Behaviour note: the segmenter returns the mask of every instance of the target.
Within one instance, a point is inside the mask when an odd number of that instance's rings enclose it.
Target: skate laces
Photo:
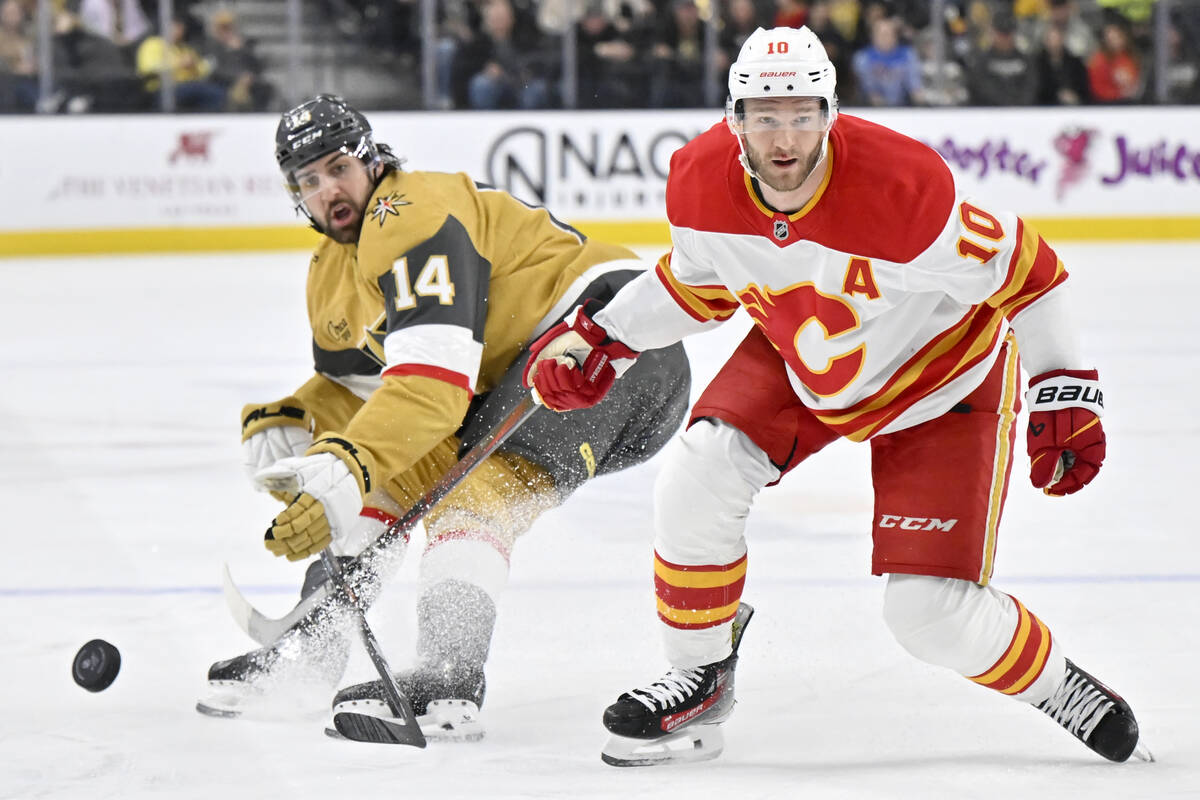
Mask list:
[[[1098,686],[1078,672],[1070,671],[1066,678],[1051,697],[1037,706],[1074,735],[1082,740],[1086,741],[1101,720],[1115,704]]]
[[[649,686],[631,691],[629,695],[652,711],[657,711],[659,705],[664,710],[675,704],[681,703],[698,688],[704,677],[704,668],[673,668],[660,679]]]

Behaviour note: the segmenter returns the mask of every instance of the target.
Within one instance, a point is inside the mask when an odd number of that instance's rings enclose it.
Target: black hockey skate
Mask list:
[[[485,734],[478,715],[486,690],[486,680],[481,667],[446,664],[438,667],[428,666],[396,674],[396,681],[401,691],[411,702],[413,711],[424,736],[430,741],[478,741]],[[332,702],[335,727],[326,729],[327,735],[336,736],[347,733],[343,729],[349,721],[348,714],[389,719],[391,715],[382,682],[376,680],[350,686],[339,691]],[[358,726],[348,737],[363,741],[386,741],[386,730],[380,728],[376,734],[367,726]]]
[[[614,766],[644,766],[676,762],[707,760],[719,756],[724,746],[719,724],[729,716],[734,704],[734,675],[741,638],[754,610],[749,604],[740,603],[734,619],[732,633],[732,653],[722,661],[694,668],[673,668],[663,677],[649,686],[627,692],[605,710],[603,717],[604,726],[612,735],[601,754],[602,761]]]
[[[1130,706],[1117,694],[1067,659],[1064,678],[1051,697],[1036,706],[1099,755],[1116,762],[1124,762],[1133,754],[1146,761],[1153,761],[1153,755],[1139,742],[1139,728]]]
[[[331,612],[316,616],[297,625],[271,645],[211,664],[207,675],[208,692],[196,705],[196,711],[210,716],[236,718],[249,711],[271,716],[286,713],[304,699],[322,698],[310,704],[314,711],[341,678],[349,659],[350,643],[347,631],[351,621]],[[325,579],[324,569],[320,561],[310,564],[301,593],[304,597]],[[322,694],[311,692],[313,687],[321,687]]]

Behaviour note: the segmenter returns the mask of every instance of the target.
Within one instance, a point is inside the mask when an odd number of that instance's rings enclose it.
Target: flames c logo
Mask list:
[[[817,290],[812,283],[800,283],[776,292],[752,284],[738,293],[741,303],[806,387],[816,395],[824,397],[834,396],[845,390],[860,373],[864,361],[865,343],[846,351],[839,351],[835,340],[840,336],[859,328],[861,323],[857,311],[840,297],[825,294]],[[817,326],[820,335],[814,336],[810,324]]]

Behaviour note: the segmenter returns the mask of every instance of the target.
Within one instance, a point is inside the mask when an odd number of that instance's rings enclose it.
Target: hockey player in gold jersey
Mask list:
[[[376,143],[367,118],[339,98],[323,94],[283,114],[276,136],[277,160],[297,208],[323,236],[311,259],[306,297],[313,340],[314,374],[287,398],[243,409],[244,464],[254,484],[287,503],[266,531],[266,548],[290,560],[309,559],[327,547],[346,557],[359,552],[419,499],[523,395],[520,373],[526,346],[583,301],[601,304],[647,267],[625,248],[593,241],[548,213],[462,175],[406,171],[388,146]],[[511,547],[540,513],[560,503],[587,478],[643,461],[661,448],[681,424],[688,399],[689,370],[679,345],[642,356],[622,382],[625,390],[584,416],[538,413],[425,517],[426,543],[420,564],[417,665],[397,678],[419,717],[429,721],[444,700],[483,702],[485,662]],[[299,648],[271,646],[214,664],[209,672],[210,695],[197,706],[202,712],[235,717],[264,697],[272,676],[310,664],[327,681],[339,680],[347,659],[346,637],[338,635]],[[380,698],[379,681],[342,690],[334,704]],[[470,715],[451,724],[454,735],[478,735]],[[321,562],[314,561],[305,582],[308,590],[326,578]]]

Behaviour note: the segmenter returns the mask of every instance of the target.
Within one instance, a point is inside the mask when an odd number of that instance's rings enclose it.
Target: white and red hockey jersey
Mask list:
[[[1021,218],[962,196],[946,163],[928,146],[886,128],[849,115],[840,115],[830,135],[826,178],[809,203],[794,214],[779,213],[763,205],[738,160],[738,142],[722,122],[684,146],[672,158],[666,197],[673,247],[655,269],[628,285],[596,318],[610,333],[636,349],[659,347],[730,317],[742,306],[784,359],[795,394],[827,425],[847,438],[859,441],[941,416],[983,381],[1012,318],[1068,277],[1055,252]]]

